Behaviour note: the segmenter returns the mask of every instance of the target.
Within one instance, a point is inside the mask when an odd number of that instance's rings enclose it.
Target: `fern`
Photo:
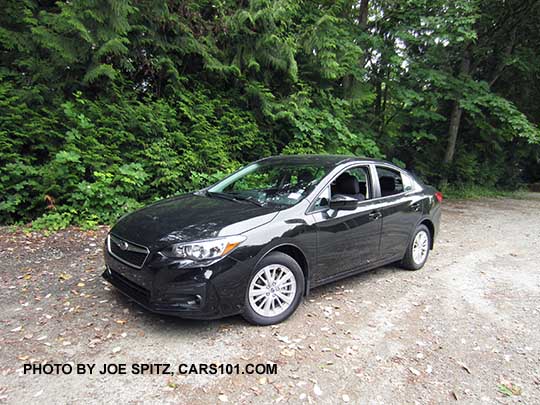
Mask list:
[[[110,65],[106,64],[100,64],[90,68],[85,74],[83,78],[83,82],[89,84],[94,82],[100,78],[108,78],[109,80],[113,80],[116,78],[117,74],[116,70]]]

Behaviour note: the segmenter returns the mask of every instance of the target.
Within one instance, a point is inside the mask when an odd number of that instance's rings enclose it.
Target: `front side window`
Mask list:
[[[315,165],[286,163],[258,162],[247,166],[234,174],[218,183],[207,191],[211,193],[218,193],[241,199],[250,199],[261,204],[274,204],[291,206],[296,204],[309,194],[318,183],[327,173],[327,168],[321,165]]]
[[[381,197],[389,196],[401,193],[404,191],[404,185],[401,173],[399,171],[384,167],[377,166],[376,168],[380,186],[381,192]]]
[[[328,185],[321,193],[318,197],[315,203],[314,208],[316,210],[326,208],[330,207],[329,206],[330,199],[331,197],[330,188]]]
[[[342,173],[332,182],[331,189],[332,195],[340,194],[352,197],[357,199],[360,201],[369,199],[371,195],[369,177],[369,169],[365,166],[360,166],[349,169]]]
[[[355,198],[360,201],[361,201],[371,198],[371,190],[369,178],[369,169],[365,166],[360,166],[358,167],[354,167],[343,172],[334,179],[329,187],[326,187],[324,191],[319,195],[315,203],[314,209],[325,208],[329,206],[329,202],[332,197],[339,194]]]

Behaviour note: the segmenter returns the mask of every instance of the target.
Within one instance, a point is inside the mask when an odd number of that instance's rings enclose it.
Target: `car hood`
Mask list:
[[[163,247],[170,244],[211,238],[222,236],[239,234],[267,223],[275,217],[278,211],[278,207],[259,207],[247,202],[238,202],[196,194],[188,194],[163,200],[138,210],[121,218],[116,225],[112,228],[111,233],[134,243],[143,245],[151,249]]]

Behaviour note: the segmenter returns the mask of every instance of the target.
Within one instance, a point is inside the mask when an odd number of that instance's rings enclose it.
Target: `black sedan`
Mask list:
[[[351,157],[323,155],[269,157],[249,164],[211,187],[195,192],[159,201],[121,218],[107,237],[105,253],[106,269],[103,276],[123,293],[151,311],[188,318],[210,319],[239,314],[252,323],[263,325],[278,323],[289,317],[312,288],[393,262],[399,262],[405,269],[416,270],[425,265],[440,223],[442,194],[404,170],[384,161]]]

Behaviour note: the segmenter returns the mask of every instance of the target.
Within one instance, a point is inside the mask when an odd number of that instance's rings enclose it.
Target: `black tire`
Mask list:
[[[419,225],[416,229],[410,242],[406,252],[401,262],[401,266],[405,269],[410,270],[418,270],[422,268],[429,257],[429,253],[431,245],[431,240],[432,236],[428,228],[424,225]],[[424,258],[420,262],[416,262],[413,255],[413,251],[415,243],[416,237],[420,232],[424,232],[427,236],[427,251]]]
[[[298,263],[290,256],[281,252],[272,252],[262,259],[252,273],[246,288],[244,308],[242,315],[244,319],[253,324],[262,326],[276,324],[281,322],[288,318],[298,307],[303,297],[305,284],[304,277],[302,270]],[[256,312],[251,305],[249,296],[250,286],[253,280],[260,270],[271,265],[280,265],[285,267],[293,273],[296,284],[296,291],[293,299],[285,311],[275,316],[264,316]]]

